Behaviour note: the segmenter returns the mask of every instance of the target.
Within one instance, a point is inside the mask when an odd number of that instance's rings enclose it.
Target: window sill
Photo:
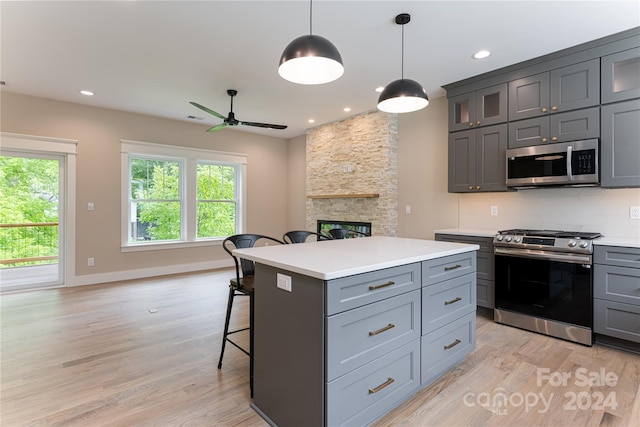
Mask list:
[[[224,239],[220,238],[221,239],[213,239],[190,242],[161,242],[133,244],[123,245],[121,247],[121,252],[125,253],[130,252],[136,252],[160,250],[177,249],[192,248],[212,246],[220,246]]]

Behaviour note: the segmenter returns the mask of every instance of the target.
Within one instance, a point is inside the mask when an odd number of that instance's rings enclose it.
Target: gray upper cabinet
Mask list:
[[[600,101],[600,66],[598,58],[588,61],[568,66],[516,80],[509,82],[509,112],[508,116],[510,121],[524,119],[560,112],[573,110],[598,105]]]
[[[634,48],[603,57],[601,61],[601,70],[602,80],[601,87],[603,104],[608,103],[622,101],[634,98],[640,98],[640,48]]]
[[[449,157],[448,172],[449,192],[474,192],[507,191],[506,176],[505,154],[507,146],[507,123],[483,128],[451,133],[449,137],[449,144],[448,149]]]
[[[508,84],[502,84],[459,95],[449,99],[449,131],[455,131],[507,122],[507,96]]]
[[[552,143],[574,141],[583,139],[600,138],[600,111],[599,107],[593,107],[585,109],[556,114],[546,117],[538,117],[509,123],[509,131],[508,148],[518,148],[528,146]]]
[[[601,106],[602,137],[601,142],[601,186],[610,188],[623,187],[640,187],[640,99]]]

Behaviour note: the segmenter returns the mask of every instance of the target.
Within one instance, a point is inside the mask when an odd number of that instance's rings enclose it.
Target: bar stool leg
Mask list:
[[[229,295],[226,315],[223,336],[221,351],[220,357],[218,365],[218,369],[221,369],[227,339],[230,320],[233,303],[235,295],[235,289],[230,285],[229,291]]]

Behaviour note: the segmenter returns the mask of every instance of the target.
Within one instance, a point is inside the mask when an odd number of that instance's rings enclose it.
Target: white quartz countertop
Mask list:
[[[622,237],[613,237],[605,236],[602,238],[593,240],[593,245],[614,246],[627,247],[636,248],[640,248],[640,237],[636,238]]]
[[[456,235],[460,235],[482,237],[493,237],[497,234],[497,230],[475,229],[452,228],[450,229],[444,229],[434,230],[434,233]]]
[[[478,250],[478,245],[381,236],[322,241],[294,244],[276,245],[233,250],[234,255],[267,265],[324,280],[329,280],[431,259]]]

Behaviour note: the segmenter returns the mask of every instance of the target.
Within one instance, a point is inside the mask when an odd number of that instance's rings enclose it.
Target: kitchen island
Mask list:
[[[475,348],[476,273],[476,245],[390,237],[368,237],[234,250],[235,255],[256,262],[254,344],[254,397],[252,406],[269,424],[281,426],[316,426],[365,425],[386,413],[457,364]]]

